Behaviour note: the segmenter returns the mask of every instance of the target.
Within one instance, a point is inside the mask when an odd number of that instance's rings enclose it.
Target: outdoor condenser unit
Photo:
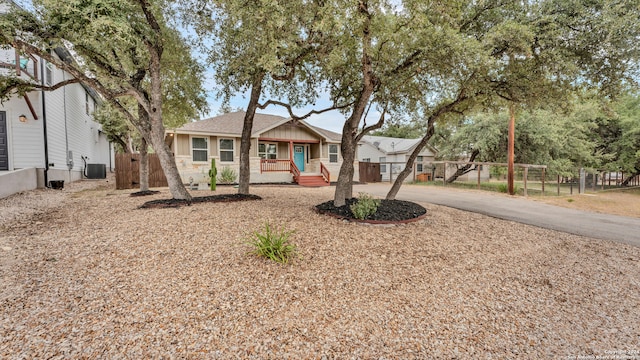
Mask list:
[[[105,179],[106,177],[106,164],[87,164],[87,178],[90,179]]]

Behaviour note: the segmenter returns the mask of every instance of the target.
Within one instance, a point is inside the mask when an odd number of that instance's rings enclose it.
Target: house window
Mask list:
[[[421,163],[417,163],[417,172],[423,172],[423,164]]]
[[[370,162],[371,161],[370,158],[363,158],[362,162]]]
[[[386,157],[379,157],[380,167],[380,172],[382,173],[386,173],[386,164],[384,164],[386,161]]]
[[[195,162],[204,162],[208,161],[208,144],[206,138],[201,138],[194,137],[192,140],[192,160]]]
[[[234,158],[234,143],[233,139],[220,139],[219,141],[220,145],[219,150],[220,148],[220,161],[223,162],[233,162]]]
[[[423,156],[418,156],[417,158],[417,162],[421,162],[419,163],[423,162]]]
[[[47,86],[51,86],[53,83],[53,64],[47,62],[45,68],[45,83]]]
[[[258,146],[258,155],[263,159],[276,159],[277,157],[277,144],[271,143],[259,143]]]
[[[85,106],[86,114],[89,115],[90,115],[90,103],[89,96],[88,92],[85,91]]]
[[[338,146],[334,144],[330,144],[329,147],[329,162],[332,163],[337,163],[338,161]]]

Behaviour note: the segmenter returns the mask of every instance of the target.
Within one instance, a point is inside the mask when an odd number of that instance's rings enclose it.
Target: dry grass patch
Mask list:
[[[619,215],[640,218],[640,189],[636,188],[635,189],[602,191],[595,193],[589,193],[582,195],[577,194],[568,196],[552,197],[554,196],[540,197],[536,197],[535,200],[558,206],[601,213]]]

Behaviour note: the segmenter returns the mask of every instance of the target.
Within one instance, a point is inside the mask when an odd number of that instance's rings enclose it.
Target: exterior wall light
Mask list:
[[[28,119],[27,119],[26,115],[22,114],[20,116],[19,114],[19,118],[18,116],[20,122],[27,122]]]

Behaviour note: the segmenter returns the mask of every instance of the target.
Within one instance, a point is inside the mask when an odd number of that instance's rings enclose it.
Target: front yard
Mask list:
[[[130,191],[115,191],[110,184],[92,191],[86,183],[68,184],[63,191],[41,190],[0,200],[0,358],[232,358],[514,358],[549,358],[606,354],[607,350],[640,350],[640,248],[565,234],[423,203],[428,212],[424,221],[398,226],[357,225],[314,213],[312,206],[331,199],[333,188],[251,187],[263,200],[233,203],[205,203],[169,209],[136,209],[145,201],[169,197],[168,190],[152,197],[129,198]],[[244,238],[248,232],[260,229],[266,221],[296,231],[292,238],[301,256],[284,267],[249,254]],[[237,189],[220,187],[216,193],[233,193]],[[211,192],[196,192],[199,197]]]

